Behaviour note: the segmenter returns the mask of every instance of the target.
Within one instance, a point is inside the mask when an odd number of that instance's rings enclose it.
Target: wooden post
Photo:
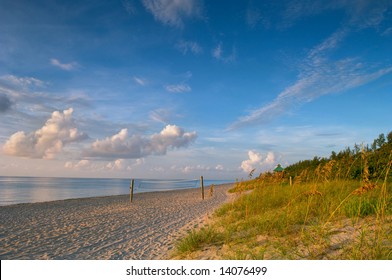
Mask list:
[[[204,187],[203,176],[201,176],[200,179],[201,195],[202,193],[202,200],[204,200]]]
[[[292,185],[292,177],[290,175],[290,188]]]
[[[134,202],[133,201],[133,197],[134,187],[134,179],[131,180],[130,191],[130,203]]]

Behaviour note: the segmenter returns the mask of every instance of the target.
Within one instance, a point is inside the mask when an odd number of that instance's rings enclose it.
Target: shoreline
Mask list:
[[[209,197],[207,187],[205,200],[201,200],[200,188],[189,189],[135,193],[132,205],[129,195],[119,195],[59,200],[47,202],[25,203],[0,206],[0,217],[2,221],[0,227],[0,259],[73,259],[77,260],[88,259],[156,259],[167,258],[169,251],[174,248],[175,243],[185,229],[200,226],[205,218],[213,212],[219,206],[228,201],[230,196],[227,192],[234,184],[215,185],[213,197]]]
[[[53,203],[65,201],[64,202],[68,201],[79,200],[101,199],[119,197],[125,197],[130,198],[130,194],[117,194],[115,195],[107,195],[97,196],[87,197],[71,198],[52,200],[48,201],[26,202],[11,204],[4,205],[0,205],[0,210],[3,208],[17,206],[23,206],[41,204]],[[200,191],[199,187],[195,188],[182,189],[172,190],[153,191],[137,192],[133,194],[135,200],[139,195],[150,194],[157,195],[157,194],[169,192],[176,192],[183,191],[192,190],[196,189]],[[215,185],[215,187],[216,187],[220,185]],[[221,184],[224,185],[228,185],[226,184]]]
[[[41,177],[11,177],[0,176],[0,207],[4,206],[29,203],[49,202],[54,201],[72,199],[97,197],[123,195],[130,195],[130,184],[134,179],[134,194],[139,193],[148,192],[178,190],[190,188],[198,188],[201,180],[173,179],[165,179],[161,180],[155,179],[137,179],[83,178],[59,178],[55,177],[51,178]],[[218,185],[230,183],[234,183],[234,180],[215,180],[208,179],[204,180],[205,186],[213,185]]]

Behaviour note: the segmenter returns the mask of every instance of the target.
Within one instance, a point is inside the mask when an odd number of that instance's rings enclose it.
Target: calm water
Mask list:
[[[23,203],[28,203],[50,201],[77,198],[129,194],[130,188],[130,179],[107,179],[85,178],[50,178],[28,177],[0,177],[0,206]],[[135,193],[190,188],[194,188],[199,187],[199,180],[143,180],[137,179],[135,182]],[[204,185],[229,183],[234,182],[227,180],[204,180]]]

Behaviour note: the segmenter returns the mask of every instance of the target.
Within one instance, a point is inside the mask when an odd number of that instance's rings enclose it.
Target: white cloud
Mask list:
[[[67,63],[61,63],[58,59],[54,58],[53,57],[50,61],[52,65],[57,67],[61,69],[66,71],[70,71],[76,69],[79,65],[79,64],[75,62]]]
[[[266,157],[263,160],[263,156],[259,153],[255,151],[251,150],[249,151],[248,152],[248,159],[243,161],[242,162],[240,167],[244,172],[249,173],[254,169],[260,168],[263,167],[270,167],[274,165],[275,163],[275,154],[272,152],[268,152]]]
[[[388,27],[390,28],[385,29],[382,33],[383,36],[388,36],[392,34],[392,27]]]
[[[107,169],[112,170],[122,170],[124,169],[123,165],[123,161],[122,159],[118,159],[113,162],[109,162],[106,166]]]
[[[87,135],[79,132],[75,125],[72,117],[73,109],[70,108],[62,112],[56,111],[52,113],[51,118],[47,120],[44,126],[33,132],[27,134],[23,131],[16,132],[7,140],[3,148],[5,154],[14,156],[34,158],[44,158],[49,159],[54,158],[56,154],[60,153],[65,145],[73,142],[77,142],[86,139]]]
[[[313,48],[308,54],[308,58],[306,58],[312,62],[312,64],[316,64],[321,61],[325,61],[325,55],[327,51],[332,50],[338,47],[338,44],[347,36],[348,30],[349,29],[342,29],[335,32],[321,43]]]
[[[201,46],[196,42],[190,41],[186,41],[182,40],[178,42],[176,46],[184,55],[190,52],[194,54],[199,54],[203,52],[203,50]]]
[[[72,90],[54,94],[53,92],[44,90],[51,84],[33,77],[20,77],[12,75],[5,75],[0,77],[0,92],[6,95],[14,106],[12,107],[14,116],[18,114],[21,119],[17,120],[22,124],[31,123],[33,119],[39,119],[42,124],[42,119],[36,116],[45,113],[50,113],[64,106],[64,104],[68,104],[67,106],[75,108],[86,107],[90,106],[92,101],[84,91],[78,90]]]
[[[347,30],[340,30],[334,33],[320,44],[310,50],[303,64],[300,65],[300,72],[296,82],[284,90],[270,103],[260,108],[253,111],[246,116],[240,118],[229,127],[229,129],[239,128],[245,126],[259,124],[265,124],[280,115],[299,105],[310,102],[322,96],[341,92],[364,85],[385,75],[392,72],[392,66],[375,69],[375,67],[363,64],[355,58],[348,58],[332,61],[328,57],[328,53],[339,46],[339,44],[347,34]]]
[[[269,152],[268,151],[267,156],[264,162],[268,165],[272,165],[275,164],[275,154],[273,152]]]
[[[133,15],[136,14],[136,10],[137,11],[135,6],[134,3],[128,0],[122,0],[122,2],[123,6],[129,15]]]
[[[220,42],[212,51],[212,56],[216,59],[223,62],[227,63],[234,62],[236,59],[236,50],[233,46],[231,53],[227,55],[224,54],[222,43]]]
[[[252,170],[257,166],[261,165],[262,158],[261,154],[254,151],[248,151],[248,155],[249,159],[245,160],[241,163],[241,169],[245,172],[249,173]]]
[[[171,168],[170,169],[174,171],[184,173],[188,173],[186,174],[197,172],[195,173],[212,172],[220,172],[225,171],[225,169],[223,165],[219,164],[215,166],[204,165],[202,164],[199,164],[195,165],[188,165],[180,167],[176,165],[171,166]]]
[[[220,42],[213,50],[212,53],[213,57],[217,59],[221,59],[222,55],[222,46]]]
[[[168,92],[175,93],[179,93],[190,92],[192,90],[190,86],[187,84],[183,83],[181,84],[177,84],[169,85],[165,86],[165,88]]]
[[[168,149],[186,147],[195,140],[197,136],[196,132],[186,132],[181,128],[175,125],[168,125],[159,133],[146,137],[139,135],[128,136],[128,129],[123,129],[118,133],[110,137],[108,137],[102,140],[97,140],[91,145],[90,149],[86,150],[84,154],[90,157],[117,158],[141,158],[150,155],[162,155],[166,154]]]
[[[133,80],[138,84],[142,86],[144,86],[148,83],[147,82],[146,80],[139,77],[133,77]]]
[[[127,166],[126,170],[128,171],[132,171],[137,167],[141,166],[145,164],[145,159],[143,158],[137,158],[133,164]]]
[[[156,20],[160,21],[164,24],[177,27],[184,27],[184,18],[191,18],[200,17],[202,11],[201,2],[196,0],[143,0],[143,4],[148,11],[152,13]]]
[[[149,117],[153,120],[160,123],[167,124],[169,121],[172,115],[172,112],[169,110],[165,108],[160,108],[150,112]]]
[[[92,167],[91,161],[84,159],[82,160],[81,160],[75,164],[69,161],[66,162],[64,166],[65,168],[70,169],[79,169],[77,170],[84,169],[88,169]]]
[[[23,89],[26,89],[30,87],[40,87],[44,86],[44,82],[36,78],[32,77],[19,77],[12,75],[6,75],[0,77],[0,81],[12,86]]]
[[[215,170],[222,171],[224,170],[224,166],[220,164],[216,165],[218,166],[215,166]]]
[[[70,161],[67,161],[64,166],[64,167],[68,169],[72,169],[78,171],[90,171],[94,172],[111,171],[121,171],[126,170],[125,164],[125,160],[121,159],[117,159],[113,161],[108,162],[102,161],[93,161],[85,159],[83,159],[75,163]],[[127,170],[131,170],[131,166],[127,166]],[[139,165],[135,163],[133,166]]]
[[[292,0],[287,3],[286,7],[283,11],[283,22],[285,27],[289,27],[296,21],[304,17],[317,15],[330,10],[344,10],[347,18],[345,24],[361,28],[378,27],[386,16],[388,9],[391,5],[391,1],[356,0],[332,0],[328,1],[320,0]]]

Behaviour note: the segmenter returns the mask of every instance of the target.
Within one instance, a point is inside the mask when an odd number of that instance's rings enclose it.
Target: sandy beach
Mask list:
[[[170,250],[174,247],[175,243],[187,230],[200,226],[217,207],[229,200],[231,196],[226,192],[232,185],[226,184],[215,187],[213,197],[209,196],[207,187],[205,200],[201,199],[200,189],[195,189],[161,192],[135,194],[134,201],[131,206],[129,199],[129,195],[76,199],[39,203],[13,205],[0,207],[0,259],[73,259],[77,260],[94,259],[166,259]]]

